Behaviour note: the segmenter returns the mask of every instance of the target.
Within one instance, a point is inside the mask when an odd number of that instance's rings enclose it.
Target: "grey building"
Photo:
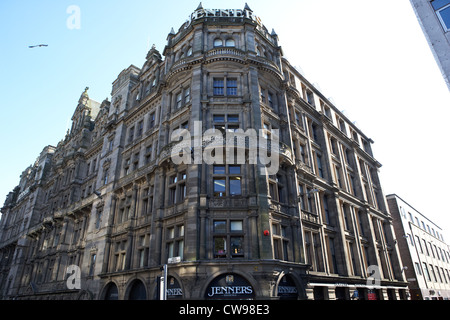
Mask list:
[[[113,83],[111,99],[98,103],[90,99],[86,90],[82,93],[72,119],[72,128],[56,147],[47,146],[34,164],[24,172],[19,185],[6,199],[0,224],[0,295],[4,299],[160,299],[161,267],[167,264],[167,299],[405,299],[407,286],[389,213],[378,176],[381,165],[373,156],[370,139],[348,119],[284,58],[276,33],[267,29],[249,7],[233,10],[205,10],[200,4],[178,31],[171,30],[162,54],[153,46],[141,68],[132,65],[122,71]]]
[[[410,0],[419,22],[429,44],[431,50],[440,69],[448,87],[450,90],[450,0]]]

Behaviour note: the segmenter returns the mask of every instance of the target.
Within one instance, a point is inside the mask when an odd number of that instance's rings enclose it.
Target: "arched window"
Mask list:
[[[232,39],[227,39],[226,42],[226,47],[235,47],[235,41]]]
[[[145,285],[139,280],[135,280],[131,286],[129,294],[129,300],[146,300],[147,298]]]
[[[187,56],[192,56],[193,52],[192,47],[190,47],[187,52]]]
[[[261,47],[257,47],[257,51],[256,49],[257,53],[256,51],[257,55],[258,56],[262,56],[262,52],[260,48]]]
[[[107,289],[106,288],[104,299],[107,300],[118,300],[118,290],[117,286],[114,283],[110,282],[112,283],[108,284]]]
[[[218,38],[217,37],[214,41],[214,47],[223,47],[223,43],[222,39]]]

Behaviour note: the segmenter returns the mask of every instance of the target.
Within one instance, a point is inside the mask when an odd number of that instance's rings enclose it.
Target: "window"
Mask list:
[[[149,248],[147,244],[147,239],[150,237],[147,235],[141,235],[138,242],[137,246],[139,262],[138,261],[139,268],[146,267],[148,264],[148,256]]]
[[[214,258],[229,258],[244,257],[244,251],[243,220],[216,220],[213,222],[214,242]]]
[[[337,257],[335,247],[334,238],[327,237],[328,239],[328,246],[327,251],[329,259],[332,261],[332,265],[330,265],[330,272],[333,273],[338,274],[339,272],[337,260]]]
[[[269,106],[273,109],[275,108],[276,102],[276,95],[262,87],[260,87],[260,98],[263,103]]]
[[[133,127],[131,127],[129,131],[129,135],[128,142],[131,143],[134,139],[134,132],[135,128]]]
[[[177,94],[176,101],[176,107],[177,109],[181,108],[182,102],[182,94],[181,92]]]
[[[236,96],[237,94],[237,79],[233,79],[229,78],[231,79],[227,79],[227,95],[230,96]]]
[[[294,112],[295,116],[295,121],[297,124],[298,125],[302,127],[302,123],[301,116],[300,112],[296,111]]]
[[[241,165],[213,165],[213,193],[215,197],[224,197],[228,195],[234,196],[238,195],[242,195],[242,186]]]
[[[152,145],[150,145],[146,147],[145,158],[145,164],[149,164],[151,160],[152,154]]]
[[[150,114],[149,121],[149,129],[152,129],[155,125],[155,114],[154,112]]]
[[[316,157],[317,171],[318,175],[322,178],[324,178],[324,175],[322,163],[322,156],[320,154],[316,153]]]
[[[186,88],[188,89],[185,89],[184,96],[184,103],[186,104],[190,102],[190,88]]]
[[[217,37],[214,41],[214,47],[223,47],[223,43],[222,39],[218,38]]]
[[[435,0],[431,2],[431,4],[437,15],[444,29],[444,31],[450,31],[450,0]]]
[[[219,130],[223,133],[228,132],[236,132],[236,131],[240,126],[239,115],[233,114],[226,115],[222,114],[216,114],[214,115],[213,116],[214,128]]]
[[[179,109],[185,106],[190,102],[191,98],[190,87],[189,87],[182,89],[178,92],[177,92],[175,96],[175,100],[174,104],[175,106],[175,110]]]
[[[94,253],[95,254],[91,254],[90,264],[89,269],[89,276],[93,276],[94,275],[95,265],[96,258],[96,254]]]
[[[169,227],[167,230],[167,237],[166,235],[167,243],[167,256],[168,258],[179,257],[183,260],[184,244],[184,225],[178,225],[180,226]]]
[[[230,78],[224,77],[226,78],[214,78],[213,81],[213,95],[216,96],[222,96],[226,94],[228,96],[237,96],[237,89],[238,87],[237,82],[237,78]],[[226,84],[226,89],[225,87]]]
[[[271,108],[272,108],[274,107],[273,102],[273,94],[269,92],[268,95],[268,103]]]
[[[180,172],[182,173],[175,174],[170,176],[168,184],[169,188],[168,202],[170,206],[171,205],[184,201],[186,197],[187,192],[186,183],[186,172]]]
[[[102,218],[102,209],[98,209],[97,212],[95,225],[96,229],[99,229],[101,224]]]
[[[226,179],[224,178],[215,178],[213,179],[214,187],[214,196],[219,197],[223,197],[227,195],[226,192]]]
[[[313,92],[312,92],[308,90],[306,92],[306,99],[309,104],[314,106],[315,105],[314,102],[314,96]]]
[[[290,260],[289,259],[289,238],[287,238],[287,228],[284,226],[277,223],[272,223],[273,248],[274,259],[278,259],[286,261]]]
[[[139,152],[138,152],[134,154],[134,157],[132,169],[134,171],[138,169],[139,165]]]
[[[344,186],[342,180],[342,170],[340,166],[336,165],[334,165],[335,171],[335,176],[338,187],[342,189]]]
[[[108,182],[109,169],[107,167],[104,171],[103,182],[103,183],[105,186]]]
[[[325,194],[324,194],[322,199],[323,211],[323,219],[326,224],[331,225],[330,212],[328,202],[328,196]]]
[[[123,241],[116,242],[115,246],[114,265],[114,271],[118,271],[125,270],[126,258],[126,254],[127,240]]]
[[[213,82],[213,93],[215,96],[220,95],[224,95],[224,80],[222,79],[214,79]]]
[[[232,39],[227,39],[225,45],[227,47],[235,47],[235,41]]]
[[[420,253],[424,254],[423,253],[423,249],[421,244],[420,239],[416,234],[415,237],[416,246],[419,247],[420,251]]]
[[[143,133],[144,126],[143,121],[141,121],[138,123],[137,132],[137,137],[141,137]]]
[[[277,175],[275,176],[269,176],[269,193],[272,200],[279,202],[286,202],[286,199],[284,195],[285,185],[282,181],[283,181],[283,177],[281,175]]]
[[[345,205],[342,205],[342,212],[344,220],[344,224],[345,230],[351,231],[352,229],[352,222],[350,214],[349,207],[347,204],[343,204]]]

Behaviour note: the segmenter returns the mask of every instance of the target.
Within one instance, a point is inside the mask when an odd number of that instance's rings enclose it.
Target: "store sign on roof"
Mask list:
[[[261,24],[261,20],[255,15],[253,13],[249,8],[241,9],[205,9],[201,7],[191,14],[190,18],[190,22],[198,19],[211,17],[227,18],[231,17],[238,18],[247,18],[251,20],[255,21],[259,24]]]

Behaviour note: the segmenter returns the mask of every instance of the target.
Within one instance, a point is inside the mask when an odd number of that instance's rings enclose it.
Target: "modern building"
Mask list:
[[[442,229],[425,216],[415,209],[400,197],[394,194],[391,194],[386,197],[393,220],[394,228],[398,245],[404,266],[412,301],[413,300],[446,300],[450,299],[450,254],[448,245],[444,241]]]
[[[450,91],[450,0],[410,0],[417,17],[438,65]]]
[[[19,186],[9,194],[3,207],[0,225],[0,295],[4,299],[160,299],[162,266],[167,265],[167,299],[406,299],[407,286],[389,212],[378,176],[379,163],[372,154],[371,140],[284,58],[275,31],[269,32],[249,7],[234,10],[204,9],[201,4],[177,31],[170,31],[162,56],[154,46],[148,53],[142,69],[132,65],[122,71],[113,83],[111,99],[98,103],[90,99],[86,90],[82,93],[72,119],[72,128],[56,147],[46,146],[34,164],[22,174]]]

